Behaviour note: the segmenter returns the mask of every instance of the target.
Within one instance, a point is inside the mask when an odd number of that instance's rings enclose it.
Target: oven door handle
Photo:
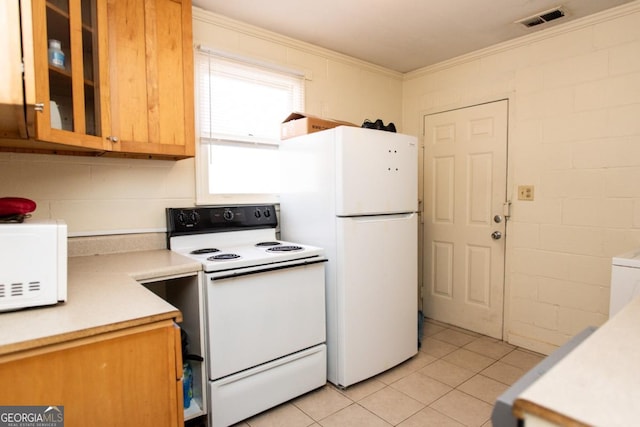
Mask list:
[[[234,278],[250,275],[263,273],[273,271],[281,270],[290,268],[301,267],[307,266],[320,263],[328,262],[328,259],[324,258],[323,259],[309,260],[293,264],[280,265],[276,265],[269,267],[259,269],[255,270],[242,272],[232,273],[215,277],[211,277],[210,281],[216,281],[225,279]]]

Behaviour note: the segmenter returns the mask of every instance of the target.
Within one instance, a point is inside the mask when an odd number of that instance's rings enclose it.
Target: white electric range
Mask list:
[[[208,375],[209,425],[217,427],[230,425],[326,384],[326,341],[324,271],[326,260],[323,249],[302,244],[276,240],[277,217],[274,205],[252,205],[248,206],[225,206],[167,209],[168,246],[171,250],[202,262],[204,280]]]

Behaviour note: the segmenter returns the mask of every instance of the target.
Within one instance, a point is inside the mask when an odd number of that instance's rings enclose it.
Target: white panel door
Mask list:
[[[505,100],[426,116],[424,120],[425,140],[424,163],[424,274],[423,306],[428,317],[497,338],[502,338],[503,324],[505,221],[503,214],[503,206],[506,200],[507,136],[507,114],[508,102]]]
[[[417,354],[417,213],[401,215],[368,216],[353,218],[337,218],[338,245],[337,268],[338,361],[337,378],[330,374],[330,379],[340,385],[347,386],[371,377],[392,367]]]
[[[343,126],[336,128],[336,215],[343,216],[369,215],[373,214],[415,212],[417,208],[418,191],[417,186],[418,177],[417,173],[418,163],[417,137],[384,131]]]

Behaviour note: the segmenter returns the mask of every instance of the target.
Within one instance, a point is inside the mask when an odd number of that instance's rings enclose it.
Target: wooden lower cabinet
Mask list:
[[[0,405],[33,405],[64,406],[65,426],[183,426],[181,343],[179,329],[172,321],[168,320],[37,349],[0,357]]]

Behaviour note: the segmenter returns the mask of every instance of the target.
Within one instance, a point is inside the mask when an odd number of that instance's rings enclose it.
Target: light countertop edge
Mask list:
[[[531,414],[560,425],[606,425],[610,427],[636,425],[640,416],[640,364],[637,359],[640,352],[640,298],[636,298],[602,326],[520,395],[514,403],[514,412],[520,416]]]
[[[0,356],[60,343],[168,319],[182,320],[179,310],[144,287],[139,281],[150,281],[182,276],[195,275],[202,269],[201,264],[171,251],[163,249],[156,250],[103,255],[73,257],[68,259],[67,302],[51,306],[39,307],[11,312],[0,313]]]

